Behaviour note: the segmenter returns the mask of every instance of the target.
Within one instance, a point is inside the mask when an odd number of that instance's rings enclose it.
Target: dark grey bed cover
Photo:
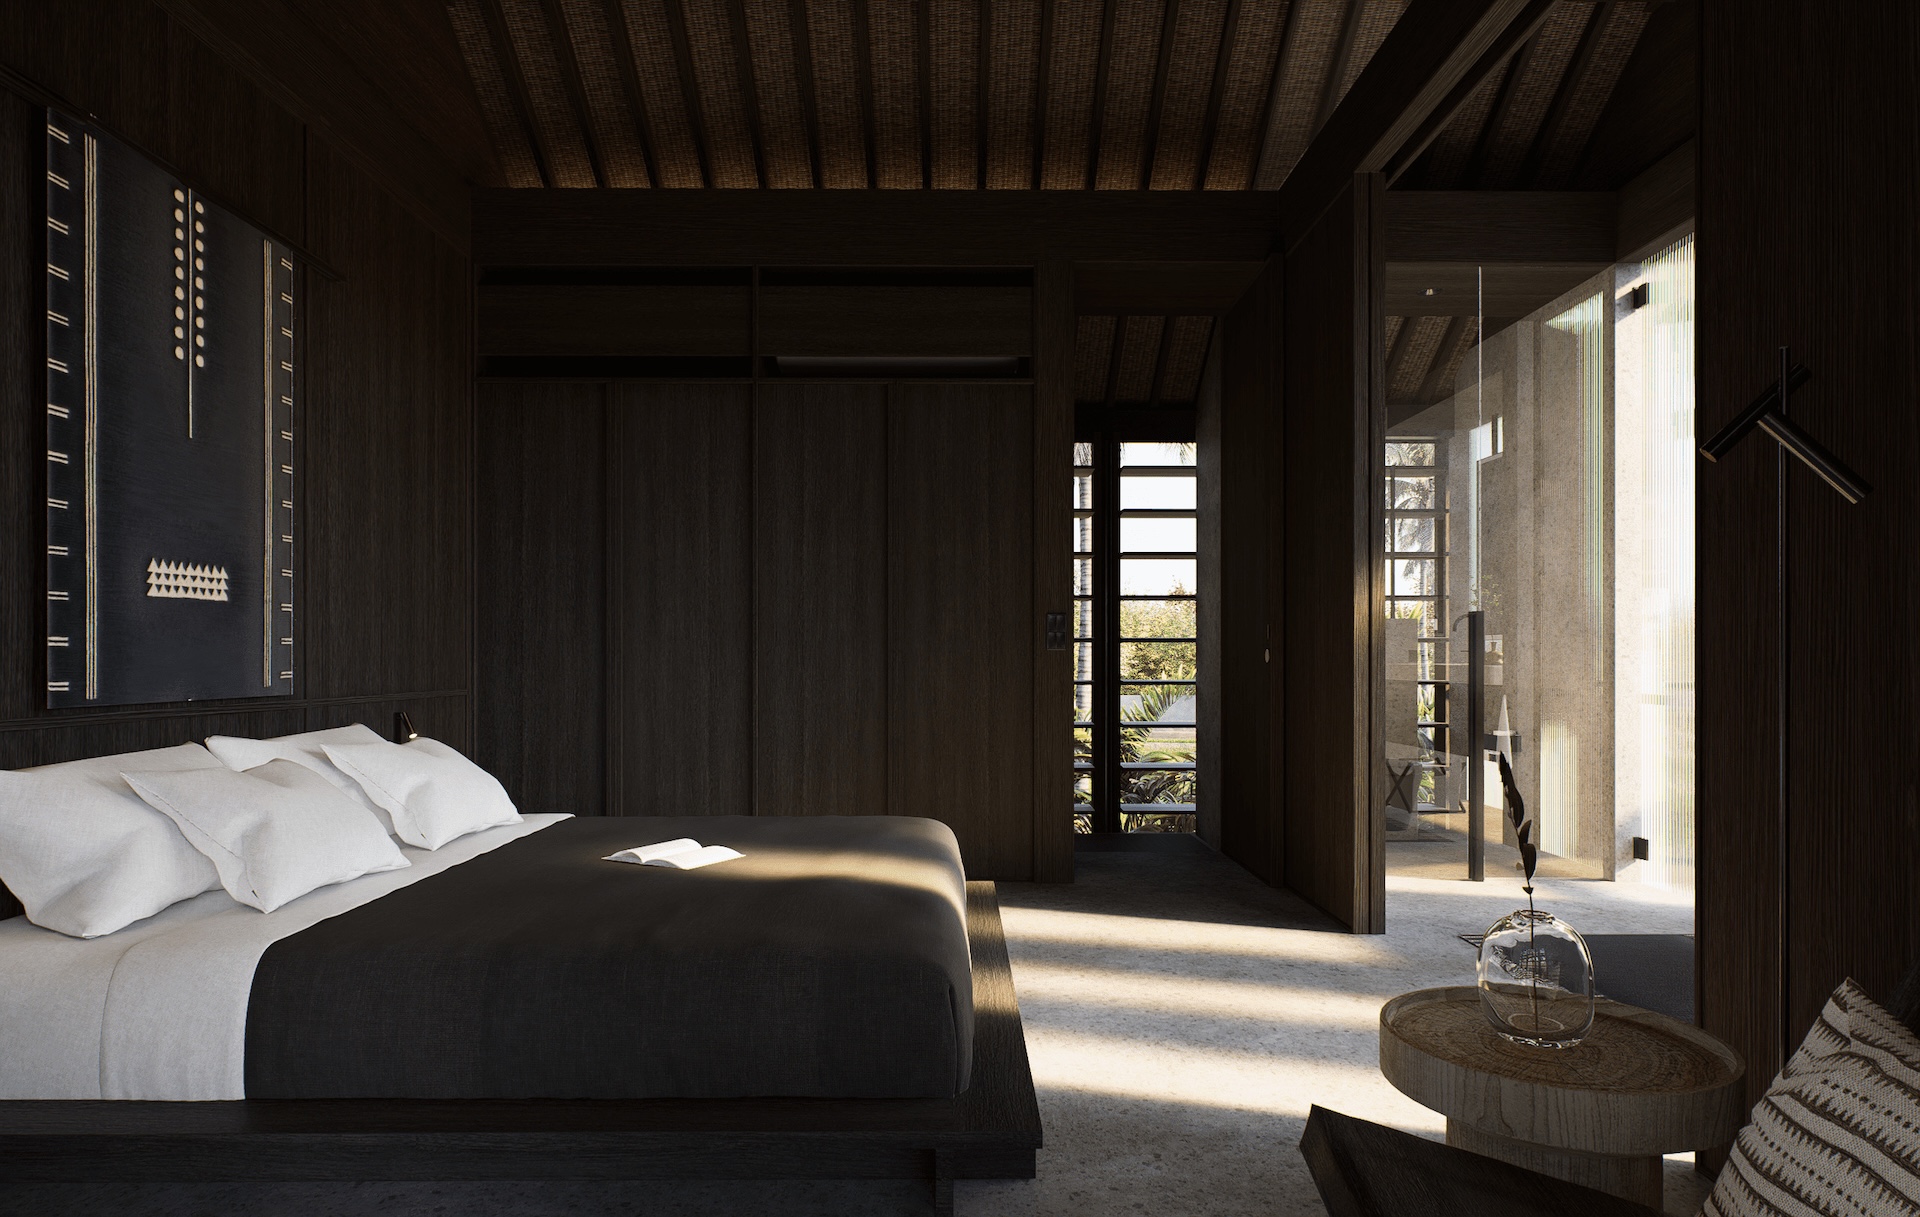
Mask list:
[[[966,1089],[971,1063],[973,1011],[963,872],[956,840],[946,826],[924,818],[884,817],[578,818],[564,821],[282,940],[264,953],[251,988],[244,1060],[248,1097],[601,1098],[774,1096],[945,1097]],[[745,858],[686,872],[601,860],[617,850],[679,837],[738,848]]]

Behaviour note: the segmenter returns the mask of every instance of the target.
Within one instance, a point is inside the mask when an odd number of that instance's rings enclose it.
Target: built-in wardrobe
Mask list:
[[[526,810],[625,815],[927,815],[952,825],[974,878],[1033,878],[1037,817],[1069,817],[1070,707],[1061,681],[1057,758],[1037,727],[1036,667],[1067,656],[1044,648],[1044,612],[1067,607],[1069,451],[1037,453],[1027,272],[696,272],[555,275],[515,271],[479,283],[476,445],[476,754]],[[1057,578],[1048,580],[1035,523],[1036,487],[1059,490]],[[1061,771],[1058,799],[1039,805],[1036,769]]]

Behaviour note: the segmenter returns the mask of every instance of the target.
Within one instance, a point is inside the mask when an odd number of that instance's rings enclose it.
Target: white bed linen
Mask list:
[[[83,941],[35,926],[21,916],[0,922],[0,1099],[232,1100],[244,1098],[244,1052],[247,1009],[255,967],[274,942],[570,817],[548,813],[475,833],[432,851],[404,847],[412,866],[322,888],[266,914],[234,902],[223,889],[206,892],[110,935]]]

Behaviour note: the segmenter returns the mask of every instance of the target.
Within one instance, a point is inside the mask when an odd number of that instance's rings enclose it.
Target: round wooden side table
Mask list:
[[[1380,1062],[1383,1075],[1408,1097],[1447,1116],[1447,1144],[1613,1194],[1658,1209],[1662,1202],[1662,1155],[1731,1142],[1741,1124],[1744,1063],[1737,1051],[1698,1028],[1641,1008],[1599,1000],[1590,1037],[1571,1049],[1543,1049],[1514,1044],[1498,1036],[1482,1014],[1478,990],[1470,986],[1411,991],[1386,1003],[1380,1014]]]

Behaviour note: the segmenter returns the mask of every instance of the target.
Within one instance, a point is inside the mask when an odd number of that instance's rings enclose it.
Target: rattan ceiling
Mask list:
[[[500,184],[517,187],[1150,190],[1277,188],[1398,20],[1407,0],[449,0],[447,11],[495,147]],[[1568,1],[1489,79],[1398,184],[1401,189],[1565,189],[1575,178],[1596,126],[1657,0]],[[1191,401],[1212,327],[1209,318],[1083,317],[1078,396],[1110,403]],[[1392,322],[1390,398],[1415,403],[1450,382],[1474,335],[1443,317]]]

